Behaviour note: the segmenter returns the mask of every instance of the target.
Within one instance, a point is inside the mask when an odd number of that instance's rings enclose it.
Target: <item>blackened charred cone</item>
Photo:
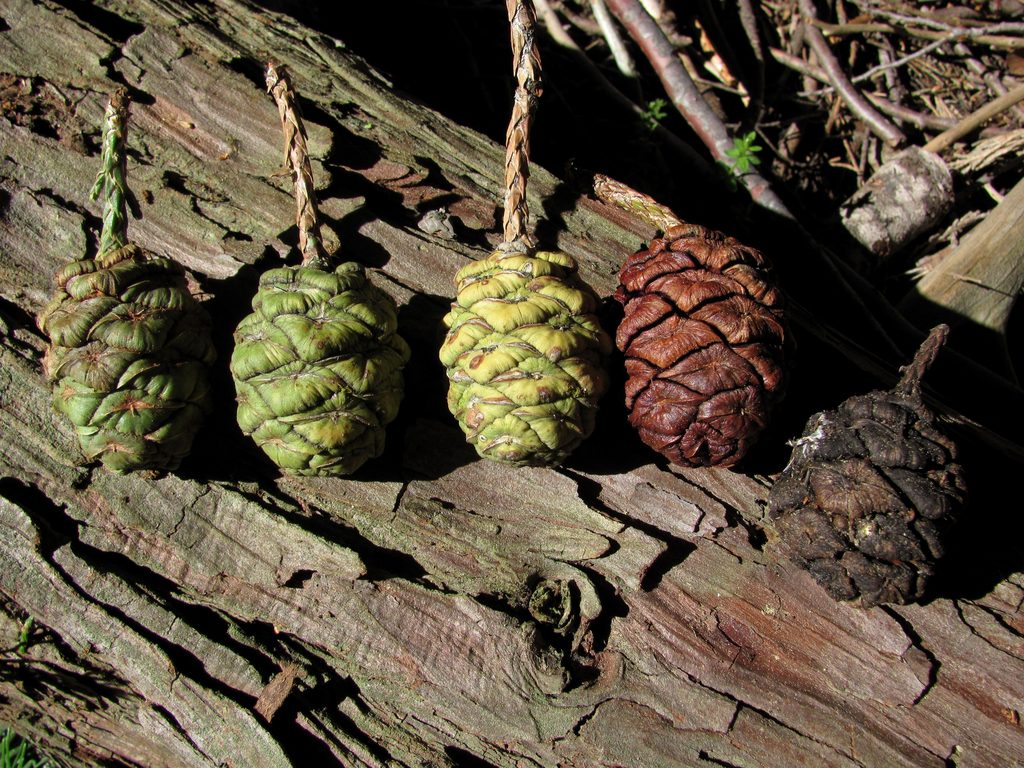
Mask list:
[[[966,498],[966,489],[954,442],[937,428],[935,415],[922,401],[919,380],[943,343],[948,327],[940,326],[933,331],[894,390],[873,392],[847,399],[836,410],[819,413],[810,419],[802,437],[796,443],[789,463],[770,492],[767,506],[781,545],[793,561],[807,568],[818,582],[837,600],[858,600],[867,607],[882,603],[903,604],[921,599],[945,549],[944,540]]]
[[[770,276],[768,265],[760,252],[718,232],[689,224],[675,227],[627,260],[621,271],[617,297],[624,305],[624,316],[615,339],[626,360],[626,404],[631,422],[644,442],[680,466],[732,465],[742,458],[767,424],[772,407],[781,398],[785,380],[784,359],[788,344],[783,316],[782,299]]]

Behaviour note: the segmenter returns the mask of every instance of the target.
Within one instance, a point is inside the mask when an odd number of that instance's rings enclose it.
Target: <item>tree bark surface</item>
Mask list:
[[[502,147],[401,96],[339,42],[244,0],[67,3],[0,0],[0,594],[0,718],[74,765],[191,766],[905,766],[1009,766],[1024,761],[1024,585],[1017,541],[994,543],[995,563],[924,605],[865,609],[835,602],[803,572],[776,555],[762,509],[771,479],[753,470],[681,470],[657,461],[621,423],[621,405],[608,402],[596,435],[561,469],[512,469],[476,459],[444,406],[445,377],[435,355],[457,268],[487,252],[499,237]],[[262,61],[270,54],[290,68],[304,110],[328,234],[346,255],[375,267],[375,278],[400,304],[400,331],[414,348],[402,414],[389,430],[387,453],[350,479],[281,478],[237,429],[227,368],[231,331],[247,310],[259,273],[289,255],[296,239],[277,114],[262,85]],[[97,168],[99,128],[107,96],[119,82],[133,89],[128,178],[137,203],[130,240],[182,263],[191,272],[218,331],[217,412],[180,471],[160,476],[116,476],[82,465],[74,435],[52,408],[40,362],[45,343],[35,325],[60,264],[95,250],[100,210],[86,198]],[[535,167],[530,192],[538,242],[570,253],[601,296],[613,293],[620,261],[653,234]],[[982,498],[972,526],[1002,526],[1008,513],[986,507]],[[961,565],[986,560],[974,549]]]

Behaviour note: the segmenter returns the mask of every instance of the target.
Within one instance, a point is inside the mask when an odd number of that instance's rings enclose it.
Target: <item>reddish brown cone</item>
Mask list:
[[[772,406],[781,398],[784,381],[783,356],[787,345],[780,294],[771,281],[763,255],[718,232],[687,224],[676,226],[628,259],[621,271],[617,297],[624,306],[624,317],[617,331],[616,344],[626,357],[626,401],[630,421],[645,443],[681,466],[732,465],[743,457],[767,423]]]

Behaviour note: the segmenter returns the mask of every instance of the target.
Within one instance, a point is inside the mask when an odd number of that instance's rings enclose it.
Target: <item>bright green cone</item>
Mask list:
[[[395,301],[367,280],[363,267],[350,261],[337,267],[333,273],[314,267],[283,267],[263,273],[253,304],[254,312],[243,319],[236,330],[231,366],[238,397],[238,424],[282,470],[299,475],[346,475],[383,452],[386,425],[396,417],[403,392],[402,370],[411,352],[397,332]]]
[[[54,406],[74,424],[85,456],[116,472],[175,469],[189,450],[194,436],[211,408],[208,366],[217,358],[210,338],[209,319],[190,293],[183,269],[173,261],[155,256],[127,242],[124,167],[124,139],[128,97],[119,91],[111,100],[104,132],[103,165],[93,194],[105,197],[104,220],[97,258],[71,261],[55,277],[55,295],[39,319],[40,327],[50,340],[43,367],[53,386]]]
[[[449,379],[448,406],[480,456],[509,464],[549,466],[559,464],[593,431],[599,398],[607,388],[604,360],[611,351],[611,340],[597,322],[597,297],[576,276],[576,264],[565,253],[538,251],[531,254],[498,250],[486,258],[463,267],[456,276],[458,295],[444,321],[449,330],[439,354]]]

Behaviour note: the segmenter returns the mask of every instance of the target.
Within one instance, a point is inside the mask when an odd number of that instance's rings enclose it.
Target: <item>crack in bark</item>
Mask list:
[[[299,669],[297,683],[267,728],[282,745],[293,744],[295,764],[329,764],[328,755],[330,745],[349,754],[354,754],[354,747],[340,739],[339,733],[352,738],[375,759],[386,765],[395,759],[385,746],[377,742],[348,715],[338,709],[343,701],[351,701],[358,710],[370,718],[379,719],[369,708],[358,685],[347,673],[343,673],[329,663],[318,649],[311,647],[292,637],[278,635],[274,638],[292,661]],[[324,755],[309,755],[307,747],[309,735],[322,742]],[[314,732],[302,724],[303,719],[322,726]]]
[[[723,768],[742,768],[742,766],[723,760],[714,757],[704,749],[699,750],[697,755],[699,759],[713,765],[720,766]]]
[[[1024,655],[1015,653],[996,644],[974,626],[964,613],[962,600],[953,600],[952,604],[960,621],[967,627],[970,632],[996,651],[1003,653],[1014,658],[1024,660]],[[975,602],[968,603],[988,615],[1003,629],[1015,637],[1024,638],[1022,634],[1004,620],[1000,612]]]
[[[245,710],[251,710],[255,696],[235,688],[211,673],[202,658],[164,636],[172,634],[169,630],[178,622],[186,623],[194,630],[204,626],[202,633],[226,649],[266,669],[279,668],[277,659],[261,656],[253,658],[257,648],[234,639],[227,643],[229,621],[214,609],[176,600],[171,596],[177,589],[175,584],[118,553],[99,550],[75,538],[58,546],[44,547],[41,542],[39,548],[47,563],[82,599],[84,603],[95,606],[162,652],[168,660],[172,675],[167,690],[173,694],[174,688],[187,680],[225,698]],[[173,617],[167,631],[162,634],[109,601],[98,599],[79,584],[54,556],[55,552],[65,546],[72,557],[76,557],[89,571],[117,579],[129,592],[154,602]],[[150,705],[170,723],[198,753],[210,757],[196,743],[167,708],[151,701]],[[268,724],[263,725],[285,749],[289,741]],[[50,509],[45,516],[50,521],[57,513],[71,523],[71,518],[60,508],[58,513]],[[39,529],[38,512],[25,511],[34,524]],[[302,753],[306,756],[314,745],[307,739],[303,742]],[[286,725],[281,718],[277,723],[282,729]],[[186,619],[186,614],[192,614],[193,622]]]
[[[174,674],[168,688],[172,691],[174,685],[183,676],[234,702],[244,708],[249,708],[251,696],[234,688],[208,671],[203,660],[188,649],[171,641],[116,605],[98,599],[82,588],[56,560],[48,560],[50,564],[61,576],[84,600],[97,606],[117,621],[135,632],[162,652],[168,659]],[[141,597],[146,596],[133,585],[148,580],[160,580],[159,576],[121,556],[93,548],[80,542],[72,542],[71,551],[91,570],[120,579],[124,585]],[[115,569],[107,567],[112,559],[122,561],[118,564],[133,575],[133,580],[122,579]],[[176,601],[168,595],[160,595],[163,609],[174,613]],[[213,636],[208,628],[205,635]],[[151,592],[151,598],[157,596]]]
[[[54,502],[41,490],[13,477],[0,478],[0,497],[5,498],[24,512],[31,521],[38,535],[37,549],[48,562],[52,561],[53,554],[58,548],[78,539],[78,532],[81,524],[74,520],[67,514],[65,505],[59,505]]]
[[[702,487],[702,490],[723,507],[727,528],[737,528],[743,530],[748,544],[758,553],[763,553],[768,538],[764,527],[759,523],[749,519],[736,507],[713,493],[707,488]],[[744,562],[744,558],[725,546],[719,539],[719,531],[712,535],[712,539],[741,562]]]
[[[469,751],[458,747],[449,745],[445,747],[445,754],[452,762],[452,768],[499,768],[499,766],[480,758]]]
[[[401,487],[396,495],[396,497],[391,510],[391,517],[389,522],[393,524],[399,516],[399,512],[403,499],[407,492],[410,486],[410,480],[403,480]]]
[[[941,662],[932,651],[924,646],[921,636],[917,632],[910,621],[891,606],[881,604],[879,608],[896,622],[912,645],[912,647],[917,649],[929,663],[929,667],[926,680],[922,681],[924,687],[911,703],[912,706],[918,704],[924,699],[937,683]]]
[[[165,187],[179,194],[188,200],[189,210],[199,218],[217,229],[221,240],[235,240],[241,242],[253,242],[253,237],[246,232],[232,228],[226,223],[203,209],[201,202],[207,202],[216,205],[224,205],[242,212],[238,208],[230,205],[230,197],[217,193],[214,189],[207,187],[200,191],[189,186],[186,177],[173,170],[165,169],[161,176],[161,182]],[[287,241],[281,236],[289,231],[285,230],[277,238],[282,243]],[[244,174],[252,178],[257,178],[249,174]]]
[[[476,733],[470,736],[476,743],[472,744],[469,739],[463,738],[460,744],[449,744],[444,746],[444,756],[450,761],[449,768],[531,768],[546,768],[544,764],[537,761],[535,757],[515,749],[514,743],[505,742],[499,745],[486,740]],[[473,746],[480,747],[489,752],[493,750],[498,752],[500,757],[511,759],[497,763],[488,762],[484,757],[465,748]],[[440,720],[448,726],[450,733],[443,734],[450,738],[452,733],[466,733],[459,724],[441,715]],[[413,716],[402,719],[403,725],[413,720],[432,730],[437,730],[437,725],[426,722],[417,717]],[[538,733],[542,732],[543,726],[530,710],[530,716]]]
[[[56,4],[68,11],[74,16],[75,21],[82,29],[91,33],[98,33],[117,43],[124,44],[132,37],[144,31],[144,25],[131,21],[120,15],[97,6],[93,3],[81,2],[73,2],[69,0],[51,0]]]
[[[46,337],[38,329],[34,316],[0,294],[0,334],[4,337],[5,345],[14,353],[36,368],[40,368],[41,350],[46,342]],[[28,334],[28,340],[24,340],[13,332],[22,331]]]
[[[171,711],[159,704],[152,702],[147,702],[155,713],[156,713],[176,731],[179,735],[196,753],[205,757],[211,759],[209,755],[203,750],[199,744],[194,741],[187,729],[183,727]]]
[[[558,472],[576,484],[578,497],[585,505],[626,527],[631,527],[664,544],[666,548],[650,562],[640,579],[641,590],[653,591],[673,568],[683,563],[690,554],[698,547],[693,543],[659,528],[655,525],[626,515],[614,509],[600,499],[601,485],[594,480],[564,467],[560,467]],[[603,556],[608,557],[611,551]]]
[[[293,509],[268,506],[264,500],[250,494],[249,498],[276,515],[299,527],[311,535],[342,546],[357,554],[366,571],[361,579],[371,582],[379,582],[394,578],[403,579],[424,588],[443,594],[454,593],[435,583],[429,571],[412,555],[399,549],[381,546],[362,534],[357,526],[346,521],[314,501],[309,501],[296,494],[285,494]],[[398,516],[400,506],[410,485],[410,481],[403,481],[392,507],[390,522],[393,523]]]
[[[56,505],[36,489],[27,487],[20,495],[4,491],[17,481],[7,479],[0,482],[0,495],[9,499],[24,511],[41,535],[38,550],[44,559],[85,602],[96,605],[163,651],[174,664],[176,670],[185,669],[191,678],[243,705],[248,695],[231,687],[208,672],[203,662],[188,650],[170,641],[141,622],[127,615],[123,609],[97,599],[78,583],[57,560],[55,553],[64,547],[91,571],[115,579],[140,598],[153,602],[174,618],[166,633],[179,621],[199,632],[199,627],[205,627],[202,633],[209,637],[217,636],[214,626],[221,630],[218,644],[244,658],[245,644],[236,641],[226,642],[228,621],[219,611],[196,603],[175,599],[180,588],[167,578],[139,564],[120,553],[100,549],[82,541],[76,533],[83,524],[70,516],[65,507]],[[260,659],[262,667],[274,663]],[[27,498],[38,497],[34,502],[24,503]],[[43,533],[49,527],[50,533]]]
[[[623,618],[629,614],[629,608],[620,591],[603,575],[581,563],[571,564],[589,578],[600,601],[600,613],[589,621],[588,629],[591,636],[591,647],[585,649],[585,656],[592,658],[597,654],[606,649],[610,638],[612,625],[615,618]],[[600,669],[592,664],[585,664],[584,669],[588,671],[588,676],[579,682],[593,682],[597,676],[591,676],[596,671],[599,677]],[[579,656],[579,648],[572,648],[573,656]]]
[[[172,539],[176,534],[190,512],[194,512],[197,504],[204,498],[212,492],[211,486],[202,486],[199,494],[186,505],[182,505],[180,518],[174,524],[171,529],[166,535],[167,540]]]
[[[862,768],[871,768],[858,759],[853,754],[835,745],[806,733],[790,725],[767,711],[755,706],[733,694],[727,691],[718,689],[704,682],[691,673],[684,670],[680,670],[690,682],[702,688],[718,695],[734,703],[736,708],[729,726],[728,733],[735,727],[742,709],[747,709],[770,722],[800,738],[806,739],[844,757]]]

